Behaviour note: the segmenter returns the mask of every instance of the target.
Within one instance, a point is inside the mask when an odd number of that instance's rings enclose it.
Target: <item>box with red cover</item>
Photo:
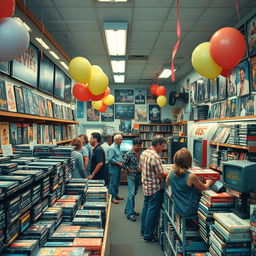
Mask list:
[[[194,174],[199,177],[199,178],[204,184],[206,181],[207,180],[211,180],[215,182],[215,181],[220,180],[220,173],[215,171],[211,169],[191,169],[188,171]]]

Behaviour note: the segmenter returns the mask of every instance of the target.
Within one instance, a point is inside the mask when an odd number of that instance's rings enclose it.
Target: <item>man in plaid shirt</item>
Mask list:
[[[141,154],[139,163],[140,169],[142,173],[142,182],[144,194],[144,203],[142,211],[141,228],[141,233],[144,237],[143,242],[154,242],[157,240],[153,235],[156,225],[158,215],[161,205],[162,201],[163,189],[163,181],[168,173],[164,172],[160,156],[157,154],[163,151],[167,143],[164,137],[157,136],[153,138],[152,143],[152,147],[146,150]]]

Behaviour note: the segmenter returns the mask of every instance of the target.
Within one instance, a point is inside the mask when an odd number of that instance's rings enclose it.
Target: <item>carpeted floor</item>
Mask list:
[[[146,243],[142,242],[142,238],[140,235],[140,216],[138,216],[136,222],[132,222],[127,220],[124,210],[126,202],[127,194],[127,185],[121,185],[119,191],[121,192],[118,194],[126,199],[121,200],[119,205],[112,204],[111,213],[111,238],[110,242],[111,244],[110,251],[110,255],[113,256],[158,256],[163,255],[163,250],[162,252],[158,243]],[[143,194],[141,186],[136,197],[136,205],[135,210],[141,214],[143,203]]]

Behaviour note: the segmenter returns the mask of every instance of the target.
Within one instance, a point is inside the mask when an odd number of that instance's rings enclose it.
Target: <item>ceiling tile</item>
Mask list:
[[[32,10],[31,11],[37,18],[41,23],[44,23],[45,20],[60,20],[62,19],[59,14],[56,10],[55,8],[39,7],[40,8],[34,7],[32,7],[28,9]]]
[[[77,32],[75,31],[79,31],[94,32],[99,31],[99,27],[96,21],[93,20],[89,21],[72,21],[66,20],[65,22],[69,28],[71,30]]]
[[[131,35],[131,42],[135,41],[136,42],[145,42],[149,41],[154,42],[156,39],[158,35],[158,32],[133,32]]]
[[[43,0],[45,1],[39,0],[26,0],[26,6],[29,6],[30,11],[31,10],[31,6],[42,7],[40,6],[53,7],[53,4],[51,0]]]
[[[131,22],[130,23],[131,15],[131,8],[99,8],[98,11],[99,17],[102,22],[107,21],[127,21],[129,25]]]
[[[75,8],[86,8],[94,6],[92,5],[92,1],[87,1],[75,0],[69,1],[71,0],[52,0],[52,1],[55,5],[57,7],[67,7],[72,8],[70,7]],[[42,0],[44,1],[46,0]]]
[[[180,9],[185,8],[194,8],[198,7],[201,8],[205,8],[209,6],[209,4],[213,1],[211,0],[188,0],[184,1],[180,1]],[[229,0],[225,0],[227,1]]]
[[[135,5],[136,9],[137,7],[142,8],[159,8],[159,7],[163,8],[167,8],[171,6],[172,6],[175,1],[173,0],[146,0],[148,1],[142,0],[136,0],[135,3]]]
[[[174,21],[166,21],[163,27],[163,31],[174,31],[176,32],[177,21],[176,20]],[[184,32],[190,31],[193,26],[194,22],[181,20],[181,31]]]
[[[166,16],[168,9],[164,8],[135,8],[134,15],[134,20],[139,21],[162,21],[164,16]]]
[[[201,17],[201,16],[205,9],[201,8],[181,8],[180,11],[180,16],[181,22],[184,21],[193,21]],[[169,14],[168,19],[168,21],[175,21],[177,20],[176,9],[173,8]]]
[[[230,8],[209,8],[208,10],[207,8],[200,18],[200,21],[209,21],[209,20],[213,21],[218,20],[218,22],[223,22],[223,23],[229,19],[234,15],[235,9],[231,11]],[[215,18],[218,17],[217,19]]]
[[[132,28],[134,32],[142,31],[145,32],[149,32],[153,31],[158,32],[160,29],[162,25],[162,22],[160,21],[136,21],[136,19],[133,23]]]
[[[89,20],[94,20],[96,19],[94,9],[92,8],[58,8],[58,9],[62,16],[64,20],[81,20],[85,21]]]

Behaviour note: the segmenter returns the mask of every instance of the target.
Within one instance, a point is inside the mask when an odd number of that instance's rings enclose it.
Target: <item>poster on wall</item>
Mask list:
[[[210,101],[213,102],[218,100],[218,78],[213,79],[209,80],[210,94]]]
[[[161,121],[161,110],[160,106],[156,105],[149,105],[149,120],[154,122],[156,123]]]
[[[10,74],[10,62],[0,62],[0,72],[2,72],[6,74]]]
[[[51,95],[53,95],[54,81],[54,64],[49,58],[44,55],[40,58],[39,73],[39,89]]]
[[[218,96],[218,100],[221,100],[226,99],[227,87],[227,83],[226,79],[227,81],[226,77],[220,76],[219,77]]]
[[[135,104],[145,104],[145,89],[135,89]]]
[[[191,86],[189,94],[190,99],[190,103],[193,105],[196,105],[197,103],[197,81],[193,81],[195,82],[191,83]]]
[[[134,115],[135,109],[134,104],[115,104],[115,119],[126,119],[124,120],[134,119]]]
[[[232,97],[237,95],[236,86],[236,75],[235,70],[232,70],[232,71],[229,77],[227,77],[227,95],[228,97]]]
[[[12,77],[13,77],[34,87],[37,87],[38,83],[38,65],[39,67],[38,61],[39,63],[38,54],[38,49],[32,44],[30,44],[27,50],[21,55],[15,58],[12,62]]]
[[[15,99],[14,88],[13,84],[12,84],[8,82],[6,82],[6,90],[7,98],[8,110],[13,112],[17,112],[16,103]]]
[[[256,53],[256,14],[252,19],[248,21],[247,26],[247,35],[248,51],[250,56]]]
[[[123,132],[125,134],[130,134],[131,132],[131,125],[132,127],[131,122],[131,120],[120,120],[120,125],[119,130]]]
[[[77,101],[77,108],[76,115],[77,113],[77,118],[84,118],[84,102],[81,101]]]
[[[64,100],[65,83],[65,75],[63,71],[59,68],[56,65],[55,67],[55,71],[54,88],[54,96],[62,100]]]
[[[157,97],[158,96],[153,95],[148,88],[147,93],[147,103],[156,103]]]
[[[245,60],[236,66],[235,69],[234,68],[236,78],[235,79],[236,82],[237,96],[241,97],[242,96],[248,95],[250,93],[249,80],[249,64],[247,60]]]
[[[203,80],[202,78],[198,80],[197,81],[197,103],[201,103],[204,102],[204,90],[203,92],[204,88]]]
[[[0,110],[8,110],[7,103],[7,97],[6,92],[5,81],[1,79],[0,80]]]
[[[64,93],[64,101],[68,103],[72,102],[71,101],[71,82],[72,82],[70,77],[65,74],[65,78]]]
[[[91,121],[98,122],[99,120],[99,112],[95,109],[92,107],[92,103],[93,102],[89,101],[87,103],[87,121]]]
[[[245,24],[242,24],[238,29],[241,34],[242,34],[246,43],[247,39],[246,36],[246,32],[245,29],[246,31]],[[244,55],[243,58],[243,59],[247,57],[248,56],[248,52],[247,54],[248,47],[246,45],[246,50]]]
[[[16,101],[17,112],[21,113],[25,113],[24,99],[23,97],[22,88],[20,87],[14,86],[14,89]]]
[[[146,122],[147,120],[147,114],[146,107],[148,106],[144,105],[136,105],[135,108],[135,121],[140,122]]]
[[[126,90],[122,89],[120,90],[115,90],[115,102],[118,103],[123,103],[121,102],[128,103],[133,103],[134,101],[134,90]]]
[[[204,97],[203,95],[204,101],[204,102],[208,102],[210,99],[210,90],[209,83],[209,79],[205,78],[201,78],[203,79],[203,89]]]
[[[256,92],[256,55],[250,58],[251,69],[252,85],[252,91],[255,92]]]
[[[106,111],[101,113],[101,121],[104,122],[114,122],[114,105],[110,105]]]

